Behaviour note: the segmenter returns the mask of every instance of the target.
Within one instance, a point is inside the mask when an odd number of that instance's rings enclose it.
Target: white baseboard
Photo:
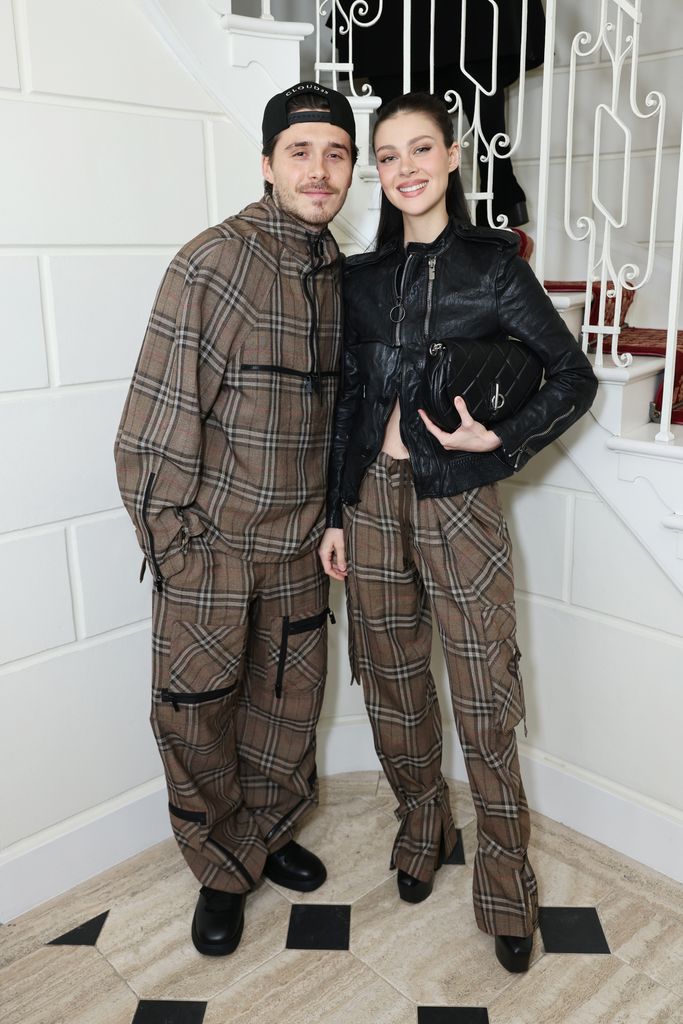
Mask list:
[[[168,816],[166,786],[162,778],[139,787],[100,807],[71,819],[14,845],[0,854],[0,921],[7,922],[170,836],[171,830]]]
[[[683,884],[683,814],[675,809],[659,803],[633,791],[520,743],[520,763],[529,804],[535,810]]]
[[[600,777],[559,760],[520,741],[519,748],[521,769],[528,801],[533,809],[683,884],[683,814]],[[333,775],[341,772],[378,769],[379,765],[367,721],[360,717],[339,722],[319,730],[320,750],[319,769],[320,775]],[[463,756],[453,726],[444,722],[443,772],[448,777],[467,782]]]
[[[8,921],[170,836],[165,785],[161,779],[143,785],[112,802],[21,842],[0,854],[0,921]],[[520,761],[530,807],[676,880],[683,883],[683,816],[605,780],[520,743]],[[380,770],[367,719],[357,716],[331,722],[322,722],[318,734],[318,770],[321,777],[347,772]],[[464,781],[466,777],[462,755],[453,728],[445,728],[443,768],[446,775]]]

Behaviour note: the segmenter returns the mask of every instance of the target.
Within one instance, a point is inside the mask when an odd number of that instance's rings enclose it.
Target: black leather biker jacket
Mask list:
[[[531,456],[554,440],[590,408],[598,386],[591,365],[526,262],[517,255],[518,237],[511,232],[452,222],[432,244],[390,244],[377,251],[349,258],[345,265],[345,331],[342,382],[336,412],[328,488],[327,526],[342,526],[341,504],[356,504],[363,474],[381,450],[386,424],[397,398],[401,406],[400,432],[409,453],[417,497],[444,497],[507,477],[524,466]],[[539,357],[544,367],[544,384],[522,409],[494,426],[503,446],[493,452],[475,453],[445,450],[424,426],[418,414],[425,356],[429,343],[451,337],[493,337],[503,332],[526,343]]]

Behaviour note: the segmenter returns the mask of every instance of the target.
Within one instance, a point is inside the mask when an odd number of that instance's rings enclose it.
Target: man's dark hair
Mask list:
[[[298,94],[287,102],[287,113],[291,114],[307,110],[320,111],[329,111],[329,105],[326,99],[318,94],[312,92]],[[262,156],[271,158],[280,135],[279,133],[262,146]],[[351,151],[352,166],[355,166],[358,156],[358,147],[352,143]],[[272,195],[273,189],[271,182],[264,181],[265,195]]]

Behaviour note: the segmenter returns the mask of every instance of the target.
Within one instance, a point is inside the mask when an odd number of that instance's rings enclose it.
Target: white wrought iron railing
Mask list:
[[[663,138],[666,108],[666,101],[662,93],[654,91],[647,94],[644,105],[650,110],[641,110],[638,100],[637,79],[639,66],[640,0],[634,4],[620,0],[601,0],[600,22],[598,32],[581,31],[572,40],[568,103],[564,218],[566,232],[573,241],[588,241],[587,307],[589,311],[591,280],[599,280],[601,284],[600,316],[597,326],[591,326],[586,315],[582,329],[584,345],[587,349],[592,335],[597,338],[596,366],[602,366],[605,339],[610,341],[612,361],[618,366],[628,366],[632,361],[631,353],[618,353],[620,328],[617,315],[612,326],[605,324],[605,304],[608,296],[614,299],[617,312],[621,309],[624,290],[636,292],[651,279],[654,264],[661,177]],[[599,102],[595,108],[591,192],[592,210],[582,213],[573,224],[570,208],[572,195],[573,141],[575,114],[577,65],[580,58],[590,58],[602,49],[608,55],[611,66],[611,94],[609,103]],[[629,223],[632,132],[622,111],[624,105],[638,119],[657,118],[657,137],[654,159],[646,264],[643,270],[633,262],[616,266],[612,242],[613,233],[624,228]],[[621,196],[610,194],[604,183],[602,147],[605,123],[620,132],[623,148],[623,170]],[[623,94],[622,79],[628,57],[630,74],[627,103]],[[608,11],[610,2],[616,7],[616,18],[611,21]]]
[[[569,52],[567,122],[563,220],[569,245],[585,247],[586,301],[582,337],[584,348],[594,349],[596,369],[603,367],[606,350],[613,366],[627,367],[633,356],[619,351],[621,306],[623,294],[640,292],[652,282],[656,251],[666,104],[663,93],[653,90],[641,97],[638,86],[643,0],[599,0],[592,15],[595,24],[587,25],[570,40],[556,38],[558,0],[546,0],[546,30],[540,122],[539,175],[535,206],[536,274],[544,281],[548,251],[551,154],[551,127],[558,114],[553,106],[555,83],[555,49]],[[493,216],[496,166],[518,153],[525,129],[526,39],[528,0],[505,0],[519,5],[522,27],[514,126],[487,139],[481,125],[481,102],[497,91],[498,25],[501,0],[462,0],[459,40],[454,40],[454,62],[475,91],[467,129],[463,99],[454,87],[443,94],[457,123],[457,135],[467,160],[461,171],[473,215],[477,202],[485,203],[489,223],[504,226],[506,218]],[[354,74],[354,39],[390,14],[390,0],[299,0],[297,15],[312,19],[316,35],[315,79],[348,92],[358,120],[361,163],[370,163],[369,143],[372,114],[382,100]],[[574,136],[577,73],[581,64],[598,56],[612,77],[606,95],[581,104],[581,118],[593,117],[592,177],[589,195],[580,211],[573,208]],[[668,317],[664,398],[657,440],[663,444],[676,443],[671,421],[680,303],[680,278],[683,262],[683,135],[681,143]],[[649,233],[644,246],[628,234],[632,224],[631,170],[636,130],[645,122],[656,123],[656,143],[646,147],[652,154]],[[491,68],[486,81],[478,80],[466,58],[467,19],[475,4],[488,6],[492,20]],[[620,136],[623,162],[621,189],[606,188],[604,140],[606,130]],[[435,91],[435,0],[419,0],[422,17],[429,2],[429,84]],[[409,90],[413,81],[411,45],[403,45],[402,66],[403,91]],[[409,40],[418,2],[403,0],[403,40]],[[349,59],[340,60],[333,50],[329,60],[330,40],[346,39]],[[597,280],[601,286],[597,322],[591,323],[592,287]],[[270,0],[260,0],[261,19],[272,19]],[[479,185],[479,164],[488,165],[486,188]],[[634,258],[616,258],[624,251],[624,240],[632,243]],[[616,311],[612,323],[607,315],[607,299]]]
[[[519,71],[519,96],[513,142],[508,132],[499,132],[488,140],[482,128],[481,107],[482,97],[491,97],[498,91],[498,28],[499,8],[497,0],[484,0],[490,7],[492,23],[491,65],[488,84],[479,80],[468,65],[465,46],[468,9],[468,0],[462,2],[460,40],[457,52],[461,74],[472,83],[474,91],[474,112],[469,127],[464,130],[464,105],[458,89],[448,87],[443,93],[450,111],[457,119],[457,135],[463,155],[468,156],[466,163],[461,163],[461,173],[473,218],[478,201],[486,204],[490,225],[505,226],[508,219],[503,215],[494,216],[492,204],[494,195],[496,165],[498,161],[512,159],[522,140],[526,73],[525,64],[528,0],[512,0],[520,4],[522,24]],[[354,73],[354,39],[358,33],[375,26],[382,17],[391,15],[388,0],[314,0],[316,8],[316,81],[327,75],[333,88],[347,86],[352,102],[361,113],[361,151],[369,151],[370,118],[363,115],[379,106],[382,98],[373,96],[370,84],[365,82],[359,90]],[[424,4],[429,3],[428,63],[429,89],[435,91],[435,42],[436,0],[419,0],[424,15]],[[333,41],[341,37],[348,44],[348,61],[321,60],[322,37],[331,31]],[[404,44],[402,52],[402,76],[404,93],[410,90],[413,79],[411,46]],[[412,0],[403,0],[403,39],[410,39],[414,8]],[[488,166],[487,188],[481,188],[478,183],[480,164]]]

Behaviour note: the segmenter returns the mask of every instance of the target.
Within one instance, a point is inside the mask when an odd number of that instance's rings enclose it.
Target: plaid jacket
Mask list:
[[[160,286],[129,391],[114,449],[120,491],[159,590],[164,579],[181,570],[188,539],[203,532],[214,545],[257,561],[280,561],[301,555],[316,546],[323,526],[327,468],[341,348],[341,314],[339,252],[330,232],[310,233],[266,198],[192,239],[174,258]]]

